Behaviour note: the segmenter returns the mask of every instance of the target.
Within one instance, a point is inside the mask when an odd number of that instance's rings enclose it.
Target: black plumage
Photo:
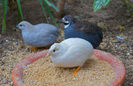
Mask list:
[[[102,42],[103,36],[102,29],[96,25],[92,24],[88,24],[82,23],[73,18],[68,16],[64,16],[62,19],[62,21],[64,24],[64,31],[65,39],[70,38],[82,38],[90,42],[94,48],[97,48],[100,44]]]

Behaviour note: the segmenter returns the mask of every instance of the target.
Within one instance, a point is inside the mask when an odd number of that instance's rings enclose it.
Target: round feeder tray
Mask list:
[[[94,52],[95,56],[101,60],[103,60],[107,62],[111,65],[115,72],[115,79],[111,84],[110,86],[120,86],[123,82],[125,78],[125,74],[126,74],[125,68],[123,64],[119,59],[112,55],[103,51],[98,50],[94,50]],[[33,55],[26,58],[16,65],[12,72],[12,78],[14,86],[26,86],[23,82],[22,77],[23,73],[23,69],[28,65],[36,61],[37,60],[46,56],[48,52],[46,51],[42,51],[40,52],[39,52],[35,54],[33,54]]]

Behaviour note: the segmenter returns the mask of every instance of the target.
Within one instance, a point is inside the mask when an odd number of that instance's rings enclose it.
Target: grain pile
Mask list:
[[[9,47],[4,48],[3,51],[3,52],[0,58],[0,86],[12,86],[11,83],[12,82],[11,77],[12,71],[16,64],[23,59],[28,56],[32,54],[34,54],[30,52],[29,48],[23,45],[22,44],[21,46],[22,42],[21,40],[17,41],[13,39],[11,41],[9,40],[6,42],[2,44]]]
[[[98,59],[94,56],[93,57],[89,59],[81,69],[81,70],[78,71],[76,79],[75,76],[74,78],[73,71],[77,68],[70,68],[72,69],[66,68],[68,69],[62,68],[56,68],[52,62],[51,62],[49,57],[46,57],[39,60],[27,66],[28,67],[24,69],[23,78],[23,80],[26,85],[27,86],[109,86],[110,82],[112,82],[113,79],[114,81],[115,75],[115,74],[111,66],[106,62],[102,61]]]

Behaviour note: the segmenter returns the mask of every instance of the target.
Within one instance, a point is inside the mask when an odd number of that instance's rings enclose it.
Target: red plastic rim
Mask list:
[[[101,60],[103,60],[109,63],[113,68],[115,72],[115,79],[111,84],[110,86],[120,86],[123,82],[125,78],[125,74],[126,74],[125,68],[123,64],[119,59],[112,55],[103,51],[98,50],[94,50],[94,52],[95,56]],[[37,53],[36,53],[31,56],[30,56],[26,58],[16,65],[12,72],[12,78],[14,86],[26,86],[23,82],[22,78],[23,72],[23,70],[27,65],[32,63],[39,59],[44,57],[46,56],[48,52],[46,51],[42,51]]]

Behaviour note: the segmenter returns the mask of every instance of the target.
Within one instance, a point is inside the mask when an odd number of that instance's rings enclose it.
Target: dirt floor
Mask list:
[[[65,13],[66,15],[70,15],[77,18],[77,19],[81,21],[85,21],[97,24],[98,25],[103,28],[104,36],[103,42],[101,44],[99,48],[101,50],[105,50],[103,51],[109,52],[117,56],[124,64],[126,68],[126,78],[123,84],[123,86],[133,86],[133,18],[123,4],[121,0],[111,0],[111,3],[106,7],[101,10],[94,13],[93,10],[92,6],[93,0],[83,0],[82,4],[80,1],[82,0],[75,0],[77,1],[73,4],[70,3],[66,3],[65,8]],[[15,28],[16,24],[18,23],[17,20],[16,15],[17,17],[17,13],[16,11],[12,13],[13,12],[8,11],[7,18],[7,30],[5,34],[0,35],[0,86],[12,86],[11,83],[11,76],[12,70],[16,63],[17,63],[27,56],[31,54],[30,49],[28,46],[23,43],[21,36],[21,32]],[[22,3],[22,8],[24,16],[24,20],[30,21],[31,23],[36,24],[41,22],[45,22],[45,19],[42,13],[41,8],[37,0],[24,0]],[[63,28],[61,24],[59,24],[59,28]],[[1,8],[1,3],[0,5],[0,10]],[[58,20],[60,19],[55,19]]]

